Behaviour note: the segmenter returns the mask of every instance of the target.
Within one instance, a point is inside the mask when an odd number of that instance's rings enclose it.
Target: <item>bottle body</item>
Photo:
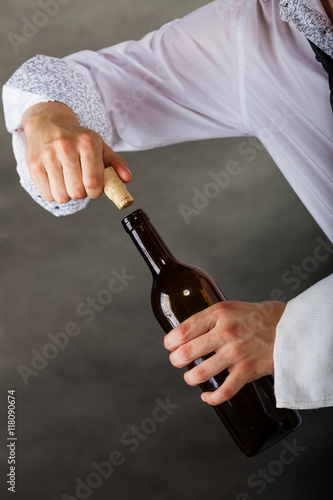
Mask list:
[[[154,314],[166,334],[190,316],[210,306],[226,299],[216,283],[206,272],[198,268],[180,262],[172,256],[145,214],[141,211],[136,211],[125,219],[123,223],[136,214],[138,218],[136,227],[126,228],[151,269],[153,277],[153,285],[151,295],[151,303]],[[249,457],[257,454],[284,437],[290,432],[298,428],[301,423],[301,419],[297,411],[276,408],[273,385],[273,377],[269,376],[247,384],[229,401],[212,407],[222,421],[241,450]],[[221,386],[229,372],[225,370],[199,386],[204,391],[212,391]],[[211,356],[211,353],[196,360],[188,366],[189,369]]]

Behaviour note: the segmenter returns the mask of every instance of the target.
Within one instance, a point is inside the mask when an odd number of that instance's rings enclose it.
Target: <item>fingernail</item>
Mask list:
[[[201,397],[202,401],[207,402],[206,399],[205,395],[203,394],[201,394]]]
[[[127,161],[124,159],[120,159],[119,162],[119,164],[125,168],[129,171],[131,170],[129,169]]]

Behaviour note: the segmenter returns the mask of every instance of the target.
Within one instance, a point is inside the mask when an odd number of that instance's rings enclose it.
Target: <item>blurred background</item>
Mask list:
[[[258,141],[250,145],[248,137],[180,144],[144,152],[124,154],[133,173],[133,180],[129,187],[137,203],[122,213],[104,196],[90,203],[85,210],[69,217],[57,219],[37,205],[19,186],[10,139],[1,117],[0,219],[1,305],[0,336],[1,498],[12,498],[7,489],[7,390],[16,389],[17,462],[16,499],[53,500],[83,498],[105,500],[109,498],[159,500],[204,499],[325,500],[331,497],[332,408],[302,412],[303,425],[297,432],[255,458],[244,457],[210,407],[200,401],[200,390],[186,386],[181,371],[171,366],[163,344],[163,333],[153,316],[150,306],[151,275],[121,224],[121,219],[136,208],[144,208],[170,248],[179,259],[205,269],[213,276],[229,299],[249,301],[270,300],[273,289],[281,289],[287,301],[332,272],[332,258],[313,264],[314,249],[327,239],[287,183],[270,157]],[[184,15],[206,3],[202,0],[71,0],[58,2],[59,10],[35,35],[15,51],[8,37],[9,32],[20,34],[25,17],[30,20],[40,8],[38,1],[1,0],[1,85],[27,59],[39,53],[59,57],[87,48],[95,50],[129,39],[137,39],[168,21]],[[230,183],[186,221],[180,209],[182,203],[193,207],[194,188],[204,192],[211,171],[218,172],[225,169],[229,161],[239,161],[240,173],[230,179]],[[294,265],[309,268],[312,261],[312,267],[295,289],[283,277]],[[117,272],[127,274],[121,293],[110,297],[104,293],[110,278]],[[173,404],[166,419],[154,425],[151,419],[160,401]],[[50,347],[53,336],[73,328],[76,334],[61,348]],[[294,445],[298,446],[293,463],[282,465],[278,458],[285,447]],[[104,478],[95,468],[111,458],[115,461],[114,469],[104,467]],[[83,315],[91,298],[97,300],[98,311]],[[133,426],[142,428],[140,437],[133,438]],[[47,352],[48,360],[38,357]],[[252,154],[243,153],[251,146]]]

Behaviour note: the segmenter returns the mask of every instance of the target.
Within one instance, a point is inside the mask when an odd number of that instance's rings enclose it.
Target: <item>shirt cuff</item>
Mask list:
[[[287,303],[285,310],[277,326],[276,337],[274,348],[274,364],[275,394],[277,407],[296,409],[308,409],[333,406],[333,273]]]

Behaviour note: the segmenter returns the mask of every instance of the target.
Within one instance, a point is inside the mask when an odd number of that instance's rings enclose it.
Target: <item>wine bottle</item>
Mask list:
[[[166,334],[189,317],[198,312],[218,302],[227,300],[218,286],[209,274],[199,268],[179,262],[169,250],[143,210],[139,209],[132,213],[122,221],[124,227],[131,237],[152,272],[153,282],[151,297],[152,308],[155,316]],[[212,407],[222,421],[241,450],[248,456],[253,456],[275,443],[300,426],[301,420],[299,413],[293,410],[277,408],[274,393],[272,376],[266,376],[247,384],[232,398],[228,401]],[[221,386],[228,374],[227,369],[199,385],[203,391],[212,391]],[[210,353],[197,359],[188,366],[189,370],[214,354]]]

